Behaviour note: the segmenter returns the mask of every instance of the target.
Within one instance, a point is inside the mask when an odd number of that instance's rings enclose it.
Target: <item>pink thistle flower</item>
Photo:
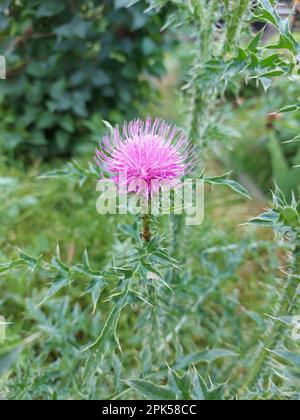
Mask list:
[[[188,173],[193,163],[192,157],[194,150],[184,133],[180,130],[161,119],[155,119],[153,123],[150,117],[146,121],[136,120],[124,124],[121,132],[119,127],[113,128],[113,133],[104,137],[102,143],[96,151],[95,159],[100,169],[116,182],[119,187],[126,187],[128,192],[149,195],[158,192],[160,188],[171,188],[178,184],[184,175]]]

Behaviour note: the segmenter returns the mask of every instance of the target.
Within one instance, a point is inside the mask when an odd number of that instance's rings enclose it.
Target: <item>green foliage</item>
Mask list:
[[[274,206],[250,222],[251,226],[272,228],[280,240],[274,242],[268,231],[254,232],[246,226],[232,229],[263,204],[244,200],[250,196],[246,189],[227,174],[220,176],[199,175],[207,185],[216,187],[206,197],[206,218],[203,225],[191,228],[184,225],[184,218],[147,218],[152,235],[146,242],[141,234],[143,222],[137,215],[101,217],[95,211],[95,186],[98,175],[94,165],[74,161],[56,170],[32,168],[30,176],[2,165],[6,175],[0,178],[1,201],[0,206],[0,259],[6,262],[0,263],[1,310],[7,319],[7,340],[0,353],[1,394],[10,399],[120,399],[125,398],[206,400],[243,399],[299,399],[299,349],[292,333],[299,308],[300,206],[296,192],[290,201],[277,189],[273,195]],[[297,77],[298,45],[288,26],[277,15],[274,1],[260,1],[258,8],[252,10],[250,0],[224,1],[221,9],[219,1],[150,0],[148,9],[154,14],[161,6],[172,5],[172,15],[165,27],[179,25],[187,33],[191,28],[196,40],[190,43],[194,61],[190,69],[185,97],[192,110],[188,129],[204,160],[210,151],[223,156],[223,145],[234,132],[227,124],[236,108],[224,105],[224,100],[241,91],[246,80],[260,81],[265,89],[270,88],[274,78],[284,75]],[[254,19],[270,22],[277,27],[279,40],[268,45],[262,43],[260,33],[254,37],[249,32],[249,21]],[[276,151],[276,172],[296,170],[282,164],[287,156]],[[296,147],[298,133],[290,129],[282,141],[294,141],[281,147]],[[61,38],[73,28],[74,21],[71,26],[65,23],[58,31]],[[274,109],[296,111],[295,106],[287,108],[273,100]],[[48,4],[39,12],[46,17],[55,11]],[[269,104],[263,110],[263,119],[271,112]],[[26,251],[15,255],[16,244]],[[79,25],[76,30],[81,37],[85,29]],[[117,1],[115,7],[124,6],[124,1]],[[95,125],[92,119],[88,124],[90,128]],[[252,139],[256,134],[252,127]]]
[[[228,177],[230,173],[221,176],[211,177],[204,177],[204,182],[210,185],[222,185],[227,186],[232,190],[237,193],[249,199],[250,199],[250,197],[248,191],[241,185],[237,182],[228,178]]]
[[[264,194],[269,195],[274,186],[274,182],[277,184],[287,198],[291,198],[293,192],[298,195],[300,182],[300,172],[298,167],[300,160],[300,151],[298,138],[299,128],[299,111],[291,112],[281,112],[286,104],[291,102],[297,95],[300,87],[299,76],[283,77],[276,81],[266,94],[259,91],[255,97],[248,98],[245,90],[241,91],[240,98],[241,106],[232,110],[230,116],[231,122],[235,130],[239,130],[239,137],[232,139],[230,149],[226,156],[221,156],[227,167],[241,173],[245,174],[253,180]]]
[[[256,262],[274,254],[269,246],[248,240],[241,246],[232,246],[229,241],[237,242],[229,223],[227,233],[211,235],[208,220],[205,229],[194,229],[190,239],[188,257],[189,274],[176,268],[178,264],[170,255],[167,248],[170,238],[167,220],[160,219],[160,227],[164,233],[164,240],[157,239],[146,245],[140,239],[140,222],[135,223],[133,218],[112,217],[111,221],[97,217],[94,210],[93,175],[88,176],[83,187],[78,191],[77,173],[66,182],[65,177],[39,179],[27,178],[26,184],[19,181],[23,177],[20,173],[7,169],[2,182],[8,210],[0,212],[1,221],[0,238],[9,238],[1,249],[1,262],[11,255],[14,263],[10,265],[2,263],[0,278],[3,293],[1,297],[1,313],[13,324],[7,325],[7,341],[5,348],[12,349],[29,334],[41,334],[33,343],[28,343],[3,377],[5,381],[1,385],[1,393],[8,398],[34,399],[71,398],[113,398],[122,393],[130,398],[146,396],[135,389],[142,381],[161,387],[171,374],[166,391],[179,398],[182,392],[186,398],[197,399],[227,398],[230,385],[222,386],[210,384],[208,374],[214,384],[219,384],[229,379],[228,368],[239,356],[239,349],[246,345],[247,339],[242,344],[234,312],[237,304],[232,301],[232,291],[239,280],[238,272],[246,256]],[[38,200],[29,207],[21,207],[26,193]],[[194,382],[185,387],[180,378],[190,371]],[[263,278],[263,272],[260,268],[249,282],[256,291],[257,276]],[[248,315],[243,315],[243,331],[249,330]],[[217,301],[227,309],[218,313],[214,306]],[[58,235],[61,249],[52,257]],[[15,257],[15,242],[25,250]],[[69,256],[73,240],[76,244],[74,257]],[[76,198],[77,193],[85,198],[85,205]],[[85,171],[84,166],[78,161],[75,166]],[[215,188],[219,191],[229,194],[229,189]],[[119,223],[117,238],[113,225]],[[83,250],[88,243],[89,256]],[[198,377],[193,369],[193,365],[197,366]],[[109,251],[113,239],[113,254]],[[39,377],[42,366],[45,374]],[[167,362],[173,373],[168,373]],[[173,269],[177,274],[173,279]],[[28,222],[23,224],[24,216]]]
[[[125,383],[138,394],[146,399],[155,400],[198,400],[202,401],[207,400],[221,400],[224,393],[224,388],[226,384],[221,384],[215,385],[211,383],[209,387],[201,376],[195,369],[191,369],[182,375],[169,367],[168,370],[168,386],[159,386],[149,381],[141,380],[129,380]]]
[[[89,125],[86,120],[97,114],[99,118],[107,118],[116,122],[136,115],[136,109],[153,97],[154,88],[150,81],[150,76],[160,76],[164,71],[162,61],[165,38],[160,31],[163,15],[143,13],[143,4],[127,9],[127,2],[117,0],[93,1],[83,4],[79,1],[63,2],[56,0],[47,3],[43,0],[18,2],[6,0],[0,10],[0,53],[7,58],[7,80],[1,80],[0,108],[2,117],[0,127],[0,151],[11,154],[29,154],[42,157],[65,156],[75,151],[86,150],[89,137]]]
[[[274,208],[267,211],[249,222],[252,224],[266,226],[271,227],[276,233],[281,235],[283,238],[287,238],[292,239],[295,235],[297,240],[300,233],[300,201],[296,201],[295,197],[289,205],[285,198],[285,197],[279,189],[277,188],[273,196]]]

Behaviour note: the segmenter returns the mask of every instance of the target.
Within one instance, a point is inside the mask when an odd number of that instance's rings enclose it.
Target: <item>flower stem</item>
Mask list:
[[[157,291],[154,285],[155,284],[150,284],[149,287],[149,299],[151,303],[152,307],[151,306],[150,325],[151,331],[149,336],[150,340],[150,345],[152,357],[152,363],[155,363],[158,349],[159,347],[159,335],[160,327],[159,323],[158,312]]]
[[[254,386],[269,355],[269,351],[275,348],[281,336],[283,325],[278,322],[274,322],[272,328],[268,331],[263,340],[261,349],[246,377],[241,392],[242,395]],[[277,315],[276,317],[291,316],[293,311],[295,298],[296,297],[299,284],[299,280],[293,275],[299,273],[300,267],[300,244],[295,249],[293,255],[292,272],[288,277]]]
[[[144,241],[146,242],[150,242],[151,238],[150,220],[150,215],[148,214],[142,216],[143,231],[142,236]]]

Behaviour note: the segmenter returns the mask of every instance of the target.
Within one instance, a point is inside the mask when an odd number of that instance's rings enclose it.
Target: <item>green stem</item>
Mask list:
[[[274,349],[279,341],[281,336],[283,325],[278,322],[274,322],[272,328],[266,335],[263,340],[262,347],[259,353],[247,375],[244,381],[241,393],[242,395],[254,386],[258,379],[261,371],[267,361],[269,354],[269,350]],[[300,269],[300,246],[297,246],[293,254],[293,261],[292,274],[288,278],[282,299],[276,317],[291,316],[293,312],[295,298],[298,290],[299,282],[294,276],[293,274],[299,273]]]
[[[157,350],[159,346],[159,332],[160,328],[159,323],[157,308],[158,308],[157,301],[157,292],[154,285],[152,283],[150,286],[150,301],[152,305],[151,314],[151,326],[152,328],[150,340],[151,340],[152,354],[153,356],[157,354]]]
[[[142,218],[143,231],[142,236],[144,241],[146,242],[150,242],[151,238],[150,218],[150,216],[148,213],[147,215],[143,215]]]
[[[151,238],[152,238],[151,229],[151,197],[148,197],[147,202],[143,204],[145,205],[144,209],[147,210],[144,212],[146,213],[142,215],[142,236],[143,240],[147,243],[150,242]]]
[[[238,3],[234,3],[232,10],[230,11],[231,17],[227,29],[225,42],[224,49],[224,53],[230,51],[234,45],[240,33],[240,31],[242,20],[246,12],[247,12],[250,0],[239,0]]]

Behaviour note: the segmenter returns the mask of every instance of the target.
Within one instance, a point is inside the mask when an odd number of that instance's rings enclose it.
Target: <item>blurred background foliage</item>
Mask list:
[[[135,116],[138,109],[146,105],[153,97],[155,93],[150,77],[160,77],[164,74],[163,54],[168,41],[160,30],[162,26],[164,13],[143,14],[146,3],[141,2],[130,8],[125,7],[129,2],[122,0],[93,0],[86,2],[75,0],[66,1],[54,0],[49,1],[39,0],[2,0],[0,7],[0,53],[7,58],[7,80],[1,81],[0,100],[1,119],[0,126],[0,152],[13,156],[50,158],[57,156],[68,156],[72,153],[87,150],[91,131],[95,126],[99,130],[101,118],[115,122]]]
[[[229,151],[223,161],[227,162],[228,167],[234,168],[239,173],[252,179],[263,195],[269,195],[270,191],[274,186],[274,180],[287,197],[291,197],[292,190],[295,194],[299,193],[300,183],[300,168],[295,167],[300,163],[300,143],[296,141],[291,141],[299,136],[300,111],[273,116],[268,114],[279,110],[293,101],[300,91],[300,79],[286,77],[274,82],[272,88],[266,93],[259,90],[250,95],[248,87],[243,88],[237,100],[239,105],[232,111],[232,126],[237,134],[232,140]]]

